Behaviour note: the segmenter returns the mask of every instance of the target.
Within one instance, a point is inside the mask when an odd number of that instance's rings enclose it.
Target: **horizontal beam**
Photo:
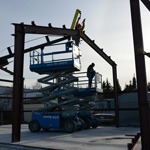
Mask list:
[[[5,82],[9,82],[13,83],[13,80],[0,79],[0,81]]]
[[[4,67],[0,68],[2,70],[10,74],[10,75],[14,75],[14,73],[6,68],[2,68]]]
[[[112,66],[116,65],[114,61],[110,58],[111,57],[107,55],[102,51],[104,50],[100,48],[93,42],[95,41],[92,41],[84,32],[81,36],[82,39],[92,48],[104,59]]]
[[[141,0],[145,6],[146,6],[149,11],[150,11],[150,0]]]
[[[63,28],[59,28],[50,26],[47,27],[43,26],[32,25],[28,25],[21,23],[23,24],[19,24],[13,23],[13,25],[17,26],[19,25],[23,25],[24,29],[24,33],[27,34],[38,34],[51,35],[55,35],[60,36],[58,35],[63,36],[74,36],[78,34],[78,31],[72,29],[68,29],[64,27]]]
[[[145,51],[145,55],[149,57],[150,59],[150,53],[146,53]]]
[[[47,46],[50,46],[51,45],[62,41],[68,39],[68,37],[67,36],[51,41],[41,44],[28,48],[24,50],[24,53],[27,53],[34,50]],[[6,60],[11,58],[14,57],[14,53],[11,54],[7,55],[6,55],[2,57],[0,57],[0,60]]]

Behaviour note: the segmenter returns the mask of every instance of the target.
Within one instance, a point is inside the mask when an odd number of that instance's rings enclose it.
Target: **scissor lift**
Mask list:
[[[40,130],[40,128],[46,129],[55,128],[61,128],[63,127],[65,131],[74,132],[72,131],[76,130],[75,125],[78,129],[85,128],[90,128],[90,126],[94,127],[94,128],[98,126],[98,121],[90,115],[91,116],[85,116],[85,112],[81,112],[81,108],[89,107],[88,103],[93,99],[88,97],[92,97],[97,91],[99,83],[101,84],[100,76],[96,73],[94,81],[95,85],[92,89],[88,89],[88,81],[85,73],[74,73],[81,70],[81,59],[80,61],[81,53],[79,47],[74,44],[72,40],[62,44],[56,44],[54,48],[52,52],[45,52],[43,48],[39,51],[32,51],[30,54],[30,70],[39,74],[48,74],[47,76],[40,79],[38,81],[48,85],[40,90],[45,93],[46,96],[36,101],[43,103],[46,103],[45,107],[36,111],[32,113],[32,119],[29,124],[29,128],[31,132],[36,132]],[[60,50],[54,49],[56,47],[61,45],[65,45],[65,50]],[[56,104],[49,102],[53,100],[57,100]],[[65,119],[62,119],[62,114],[66,114]],[[61,107],[61,111],[60,108],[56,114],[55,109]],[[44,116],[45,115],[51,119],[46,120]],[[52,46],[48,48],[49,51]],[[67,111],[65,110],[68,105]],[[69,115],[73,113],[74,115]],[[53,125],[52,122],[55,122]],[[60,122],[55,121],[57,120]],[[87,115],[87,109],[86,112]]]
[[[49,85],[39,90],[45,93],[46,96],[38,100],[38,102],[44,103],[46,102],[50,102],[51,100],[60,99],[63,97],[63,100],[68,100],[69,95],[71,95],[71,100],[74,99],[76,100],[71,103],[75,105],[83,102],[84,101],[80,102],[80,98],[85,99],[86,103],[88,103],[91,99],[92,101],[92,96],[99,92],[102,92],[102,76],[98,73],[96,73],[95,77],[93,80],[92,88],[88,89],[88,79],[86,73],[87,72],[79,72],[81,69],[81,51],[78,46],[75,45],[73,41],[67,41],[67,42],[55,44],[50,46],[46,49],[43,48],[39,50],[31,51],[30,54],[30,70],[39,74],[47,74],[47,76],[38,80],[40,82]],[[87,99],[86,97],[88,97],[88,100]],[[89,98],[90,95],[91,98]]]

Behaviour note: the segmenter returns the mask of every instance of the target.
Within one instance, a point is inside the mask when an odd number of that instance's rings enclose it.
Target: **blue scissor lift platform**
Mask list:
[[[32,51],[30,54],[30,70],[37,73],[42,74],[47,74],[59,72],[64,71],[70,71],[72,72],[81,70],[81,63],[80,56],[81,58],[81,53],[80,49],[71,42],[69,40],[69,42],[61,44],[53,45],[49,47],[54,48],[55,47],[63,48],[59,46],[65,45],[65,51],[64,49],[62,50],[56,49],[51,52],[44,52],[44,49],[42,49],[39,51]]]

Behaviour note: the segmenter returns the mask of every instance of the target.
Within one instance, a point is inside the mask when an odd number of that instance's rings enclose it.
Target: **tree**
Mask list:
[[[112,87],[110,83],[109,84],[108,79],[106,79],[106,83],[104,80],[102,86],[103,90],[108,92],[111,91],[112,91]]]
[[[103,81],[102,86],[103,91],[104,95],[104,98],[111,98],[112,97],[112,93],[111,93],[113,90],[113,88],[109,82],[107,78],[105,83],[105,81]]]
[[[131,91],[137,88],[137,82],[135,76],[135,74],[132,79],[132,80],[129,81],[129,84],[126,84],[124,90],[125,91]]]
[[[42,87],[42,85],[37,81],[36,83],[32,85],[32,89],[41,89]]]
[[[132,80],[132,88],[135,89],[137,88],[137,82],[135,76],[135,74]]]

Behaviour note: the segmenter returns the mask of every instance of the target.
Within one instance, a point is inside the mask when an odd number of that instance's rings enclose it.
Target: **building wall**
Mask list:
[[[140,126],[139,110],[120,110],[119,112],[120,126]],[[119,97],[119,108],[122,109],[139,109],[138,98],[138,94],[137,92],[134,92],[130,93],[126,93],[120,96]],[[148,100],[150,97],[150,93],[148,93]]]
[[[125,93],[118,97],[119,105],[119,120],[120,126],[130,126],[134,127],[133,126],[137,127],[138,126],[139,128],[140,124],[139,112],[138,108],[139,110],[138,97],[138,93],[135,91],[129,93]],[[112,99],[111,98],[108,102],[107,98],[106,100],[99,100],[97,103],[97,108],[102,109],[112,109],[110,108],[114,109],[115,108],[114,105],[114,100]],[[148,92],[148,100],[150,100],[150,92]],[[131,109],[136,109],[138,110],[133,110]],[[127,110],[128,109],[130,109],[132,110],[128,110]],[[126,109],[126,110],[125,110],[122,109]]]

